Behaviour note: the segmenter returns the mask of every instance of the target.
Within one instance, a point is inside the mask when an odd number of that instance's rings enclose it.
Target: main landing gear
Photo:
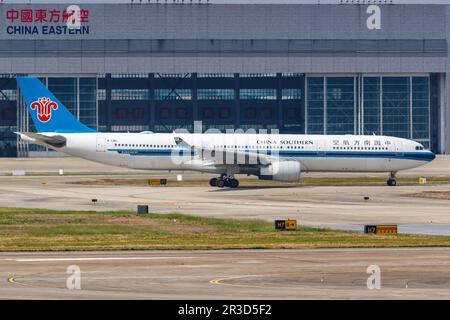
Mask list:
[[[231,176],[222,175],[218,178],[214,178],[210,179],[209,184],[210,182],[210,186],[222,188],[224,187],[237,188],[239,185],[239,181],[233,177]]]
[[[396,172],[391,172],[388,180],[387,181],[387,185],[390,186],[396,186],[396,181],[395,176]]]

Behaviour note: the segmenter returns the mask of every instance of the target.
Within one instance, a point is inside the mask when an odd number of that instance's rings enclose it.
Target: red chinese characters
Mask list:
[[[65,23],[69,22],[73,23],[78,20],[80,24],[84,24],[89,23],[89,10],[80,8],[80,10],[76,11],[72,10],[42,9],[12,9],[6,10],[6,20],[12,23],[18,22],[23,23],[49,23],[53,24],[60,23]]]
[[[27,23],[32,23],[33,21],[33,11],[30,9],[22,9],[24,10],[20,10],[20,22]]]
[[[34,22],[39,23],[47,22],[47,10],[37,9],[39,10],[35,10],[35,18]]]
[[[11,9],[6,11],[6,19],[10,21],[11,22],[13,22],[19,19],[19,11],[17,10]]]

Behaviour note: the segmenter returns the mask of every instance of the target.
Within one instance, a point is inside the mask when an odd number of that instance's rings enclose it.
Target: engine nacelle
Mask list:
[[[278,162],[274,162],[266,167],[261,167],[260,172],[259,179],[265,180],[288,181],[299,181],[300,177],[301,170],[301,166],[300,162],[294,161],[282,161]]]

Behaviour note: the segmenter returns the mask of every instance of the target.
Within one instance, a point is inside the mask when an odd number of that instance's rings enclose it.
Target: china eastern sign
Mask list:
[[[76,5],[72,5],[64,9],[50,8],[9,8],[4,11],[4,16],[2,20],[6,22],[5,30],[6,34],[18,36],[23,35],[85,35],[89,34],[89,10]]]

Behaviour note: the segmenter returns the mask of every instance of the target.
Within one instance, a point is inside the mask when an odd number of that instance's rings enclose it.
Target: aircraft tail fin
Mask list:
[[[37,132],[77,133],[86,132],[94,132],[96,131],[86,126],[76,119],[72,114],[36,77],[17,77],[17,81],[31,117],[36,128]]]

